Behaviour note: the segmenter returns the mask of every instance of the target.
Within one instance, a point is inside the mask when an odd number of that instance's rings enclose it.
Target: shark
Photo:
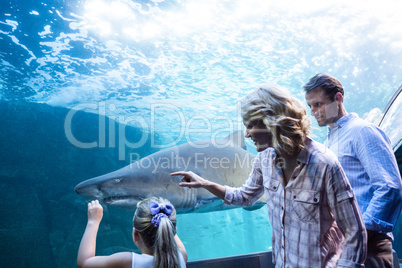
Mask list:
[[[167,199],[175,206],[177,213],[198,212],[207,212],[234,208],[235,206],[228,205],[205,189],[199,188],[189,188],[179,186],[182,176],[171,176],[171,172],[182,171],[192,171],[204,178],[220,184],[239,188],[245,181],[251,171],[255,155],[247,151],[244,142],[244,137],[241,131],[236,131],[222,139],[215,139],[191,142],[164,149],[140,159],[120,169],[107,174],[86,180],[76,185],[75,191],[79,194],[93,199],[97,199],[106,204],[129,208],[135,208],[137,203],[142,200],[154,196],[159,196]],[[248,209],[252,210],[262,207],[264,203],[260,201]]]

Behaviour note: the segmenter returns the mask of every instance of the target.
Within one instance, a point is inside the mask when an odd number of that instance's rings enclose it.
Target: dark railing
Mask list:
[[[268,252],[264,252],[252,253],[243,255],[239,255],[227,257],[215,258],[199,260],[195,261],[191,261],[187,263],[187,268],[276,268],[272,263],[272,252],[270,251]],[[393,268],[400,268],[399,261],[397,254],[394,250],[393,252],[394,261],[393,264]]]

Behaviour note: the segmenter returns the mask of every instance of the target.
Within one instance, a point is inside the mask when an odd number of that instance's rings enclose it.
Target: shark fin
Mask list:
[[[223,139],[229,141],[232,146],[235,146],[240,147],[246,150],[246,148],[244,136],[242,131],[240,130],[233,132],[225,138]]]

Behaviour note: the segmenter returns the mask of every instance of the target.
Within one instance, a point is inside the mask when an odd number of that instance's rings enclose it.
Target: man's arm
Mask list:
[[[384,133],[374,126],[370,125],[365,127],[360,131],[356,140],[355,150],[358,158],[363,166],[370,180],[370,184],[374,191],[373,196],[363,216],[364,221],[368,230],[379,231],[383,233],[392,231],[394,227],[402,207],[402,188],[400,175],[396,160],[388,139]]]

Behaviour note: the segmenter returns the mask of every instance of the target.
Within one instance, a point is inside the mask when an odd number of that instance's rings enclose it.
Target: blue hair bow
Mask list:
[[[149,208],[152,215],[155,215],[161,212],[163,212],[167,215],[171,215],[171,214],[173,211],[173,206],[170,204],[169,203],[165,204],[159,204],[155,201],[150,201],[149,204]]]

